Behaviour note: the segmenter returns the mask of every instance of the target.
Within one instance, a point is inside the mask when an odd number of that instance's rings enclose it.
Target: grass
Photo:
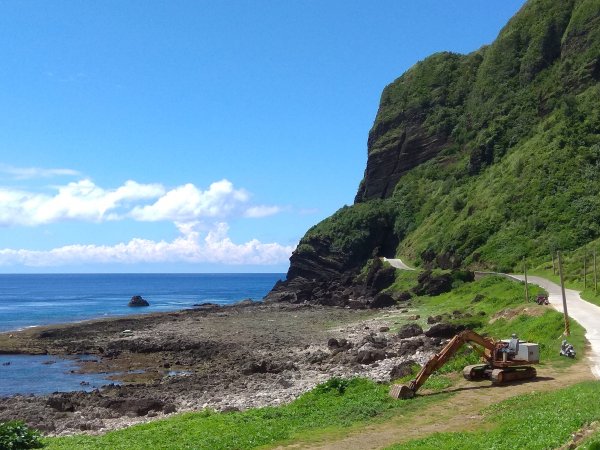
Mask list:
[[[178,415],[174,417],[107,433],[101,436],[77,436],[45,439],[48,449],[94,449],[127,450],[156,448],[173,449],[248,449],[287,441],[293,438],[313,439],[321,433],[335,429],[350,429],[375,418],[383,419],[393,412],[405,414],[418,414],[419,409],[432,402],[451,395],[443,394],[431,398],[423,397],[411,402],[397,402],[388,396],[388,386],[361,379],[342,380],[334,378],[303,395],[288,405],[248,410],[244,412],[216,413],[208,411]]]
[[[412,441],[389,447],[390,450],[412,449],[431,449],[442,448],[446,450],[472,448],[506,450],[518,449],[527,450],[556,448],[568,441],[573,433],[590,423],[600,419],[600,382],[584,382],[558,391],[539,393],[533,393],[509,399],[492,406],[483,411],[488,429],[484,431],[452,433],[436,433],[426,438]]]
[[[597,431],[589,437],[584,440],[577,448],[579,450],[600,450],[600,431]]]
[[[428,326],[426,321],[428,316],[433,316],[460,311],[460,316],[451,316],[446,321],[463,325],[476,331],[497,338],[506,338],[515,332],[520,338],[540,344],[540,356],[543,363],[552,363],[560,366],[568,365],[572,362],[558,356],[564,325],[563,316],[551,308],[524,302],[524,284],[495,276],[490,276],[474,282],[462,284],[452,291],[435,297],[420,297],[412,301],[412,306],[418,310],[421,316],[420,323],[424,328]],[[583,349],[585,344],[585,330],[574,321],[571,325],[571,336],[569,340],[578,350]],[[460,352],[454,362],[443,367],[442,371],[448,372],[458,370],[463,366],[472,363],[474,357]],[[534,298],[542,289],[530,284],[530,298]]]
[[[295,441],[312,442],[358,429],[366,423],[385,420],[400,414],[409,419],[412,414],[417,414],[427,404],[441,401],[454,394],[446,393],[431,396],[421,395],[408,402],[395,401],[388,396],[388,386],[363,379],[342,380],[333,379],[287,405],[248,410],[244,412],[218,413],[208,411],[178,415],[174,417],[107,433],[101,436],[81,436],[49,438],[44,441],[50,449],[140,449],[155,448],[192,449],[247,449]],[[562,315],[548,308],[532,304],[525,306],[542,315],[518,315],[489,322],[498,312],[523,307],[523,285],[500,277],[487,277],[471,283],[458,283],[453,291],[436,297],[418,297],[410,301],[422,316],[421,321],[424,326],[427,315],[436,315],[460,310],[462,315],[451,320],[494,337],[506,337],[515,331],[521,338],[540,343],[543,364],[568,365],[574,361],[557,357],[562,329]],[[477,356],[466,348],[429,379],[422,389],[438,391],[451,386],[456,372],[477,361]],[[396,280],[396,287],[406,290],[416,281],[416,272],[403,272]],[[578,350],[583,348],[583,329],[573,323],[571,341]]]

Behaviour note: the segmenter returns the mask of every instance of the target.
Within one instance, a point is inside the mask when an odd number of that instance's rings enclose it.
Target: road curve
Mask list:
[[[408,266],[400,259],[389,259],[383,256],[383,260],[388,262],[392,267],[402,270],[415,270],[415,269]]]
[[[565,289],[567,304],[567,311],[569,316],[580,324],[587,331],[585,336],[591,345],[591,354],[586,355],[590,361],[592,371],[595,377],[600,379],[600,307],[590,303],[584,300],[580,297],[579,292],[571,289]],[[562,313],[563,308],[561,288],[559,285],[539,276],[528,276],[528,282],[539,286],[546,290],[549,294],[549,302],[556,310]],[[508,277],[524,282],[524,275],[519,275],[509,274]]]

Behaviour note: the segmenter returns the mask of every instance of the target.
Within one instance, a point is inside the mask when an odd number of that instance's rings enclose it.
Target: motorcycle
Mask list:
[[[574,349],[573,345],[568,343],[565,339],[561,345],[560,356],[563,356],[571,358],[575,358],[576,354],[576,352]]]

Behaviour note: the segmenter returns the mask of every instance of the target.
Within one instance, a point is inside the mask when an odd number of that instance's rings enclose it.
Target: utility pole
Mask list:
[[[596,251],[594,248],[593,253],[593,262],[594,280],[594,290],[597,295],[597,280],[596,261]]]
[[[558,264],[561,284],[561,288],[563,304],[563,308],[565,324],[565,330],[564,332],[565,336],[570,336],[570,330],[568,314],[567,306],[565,289],[564,284],[564,278],[563,274],[561,257],[559,251],[557,251]]]
[[[552,264],[553,274],[554,275],[556,275],[556,271],[554,255],[554,251],[551,251]]]
[[[586,290],[587,286],[587,256],[588,258],[587,252],[587,248],[585,248],[584,253],[583,272],[584,270],[584,290]]]
[[[528,281],[527,276],[527,271],[526,260],[524,256],[523,258],[523,268],[524,272],[525,288],[525,298],[526,302],[529,302]]]

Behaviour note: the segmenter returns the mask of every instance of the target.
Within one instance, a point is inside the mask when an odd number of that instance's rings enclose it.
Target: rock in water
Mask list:
[[[128,306],[133,307],[144,307],[149,306],[149,302],[140,296],[136,295],[131,298],[131,299],[128,304]]]

